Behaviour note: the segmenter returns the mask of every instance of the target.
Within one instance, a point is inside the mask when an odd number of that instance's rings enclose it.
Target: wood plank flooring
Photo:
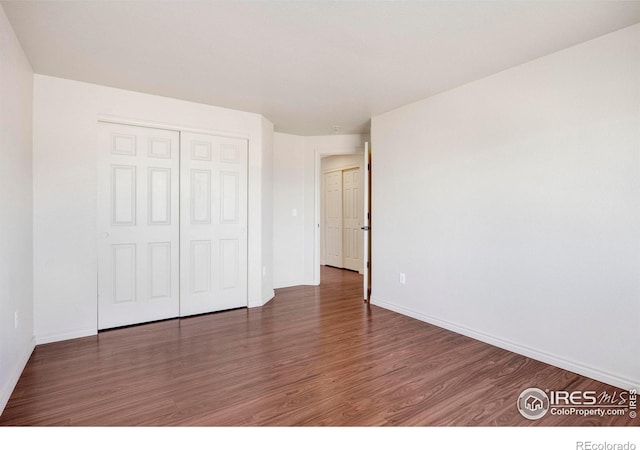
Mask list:
[[[360,274],[331,268],[322,268],[323,285],[316,287],[296,287],[277,290],[276,298],[262,308],[236,310],[107,331],[96,336],[37,346],[0,420],[0,425],[79,426],[177,426],[186,425],[209,426],[387,426],[391,425],[414,426],[546,426],[639,425],[638,419],[623,417],[546,416],[538,421],[525,420],[516,409],[516,401],[523,388],[611,391],[620,390],[589,379],[362,302]]]

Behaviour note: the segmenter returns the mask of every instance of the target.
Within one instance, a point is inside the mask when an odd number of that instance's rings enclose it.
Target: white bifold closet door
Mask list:
[[[98,328],[103,329],[179,316],[179,132],[107,123],[100,123],[98,133],[99,172],[98,195]]]
[[[181,256],[180,260],[181,274],[180,293],[181,315],[190,315],[247,306],[247,140],[183,132],[181,136]]]
[[[342,171],[343,179],[343,260],[344,268],[360,272],[362,268],[363,259],[362,261],[363,231],[361,230],[362,224],[362,194],[361,187],[362,185],[360,167]]]
[[[339,268],[344,268],[360,272],[363,268],[362,251],[363,242],[362,221],[362,188],[361,171],[359,167],[327,171],[324,176],[324,194],[323,198],[324,206],[324,264]]]
[[[343,235],[342,231],[343,223],[343,213],[342,172],[341,170],[325,173],[324,193],[325,219],[325,234],[324,238],[325,252],[325,264],[335,267],[343,268]]]
[[[247,140],[109,123],[99,123],[98,233],[98,330],[163,319],[247,306]]]

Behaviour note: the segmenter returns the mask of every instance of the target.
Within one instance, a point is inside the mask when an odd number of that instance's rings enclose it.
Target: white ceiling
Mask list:
[[[308,2],[164,1],[1,1],[5,11],[36,73],[44,74],[259,113],[274,122],[276,130],[300,135],[331,134],[333,125],[341,125],[341,133],[365,132],[372,116],[607,33],[640,22],[640,1],[392,1]]]

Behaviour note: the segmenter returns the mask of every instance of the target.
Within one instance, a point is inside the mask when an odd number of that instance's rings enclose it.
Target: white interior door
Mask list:
[[[325,208],[325,233],[324,237],[325,251],[325,264],[339,268],[343,268],[343,244],[342,239],[343,235],[342,231],[343,211],[342,174],[342,170],[325,173],[325,200],[324,204]]]
[[[100,122],[98,133],[98,151],[99,155],[98,180],[98,328],[103,329],[179,316],[179,132]]]
[[[371,180],[371,160],[370,156],[369,143],[367,142],[364,149],[363,178],[363,215],[362,219],[363,223],[363,266],[363,290],[364,300],[367,301],[370,299],[371,287],[371,279],[370,275],[371,261],[371,233],[370,229],[371,225],[371,198],[370,194]]]
[[[180,297],[181,301],[180,314],[184,316],[247,306],[247,158],[248,146],[246,140],[183,132],[181,136],[181,222]]]
[[[362,222],[362,216],[363,210],[362,206],[361,173],[360,168],[356,167],[342,171],[343,179],[343,254],[344,268],[360,272],[362,271],[363,253],[362,247],[363,243]]]

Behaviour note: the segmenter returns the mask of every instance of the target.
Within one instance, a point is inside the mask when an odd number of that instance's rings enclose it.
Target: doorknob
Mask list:
[[[360,230],[369,231],[372,229],[368,226],[365,226],[360,228],[362,229]]]

